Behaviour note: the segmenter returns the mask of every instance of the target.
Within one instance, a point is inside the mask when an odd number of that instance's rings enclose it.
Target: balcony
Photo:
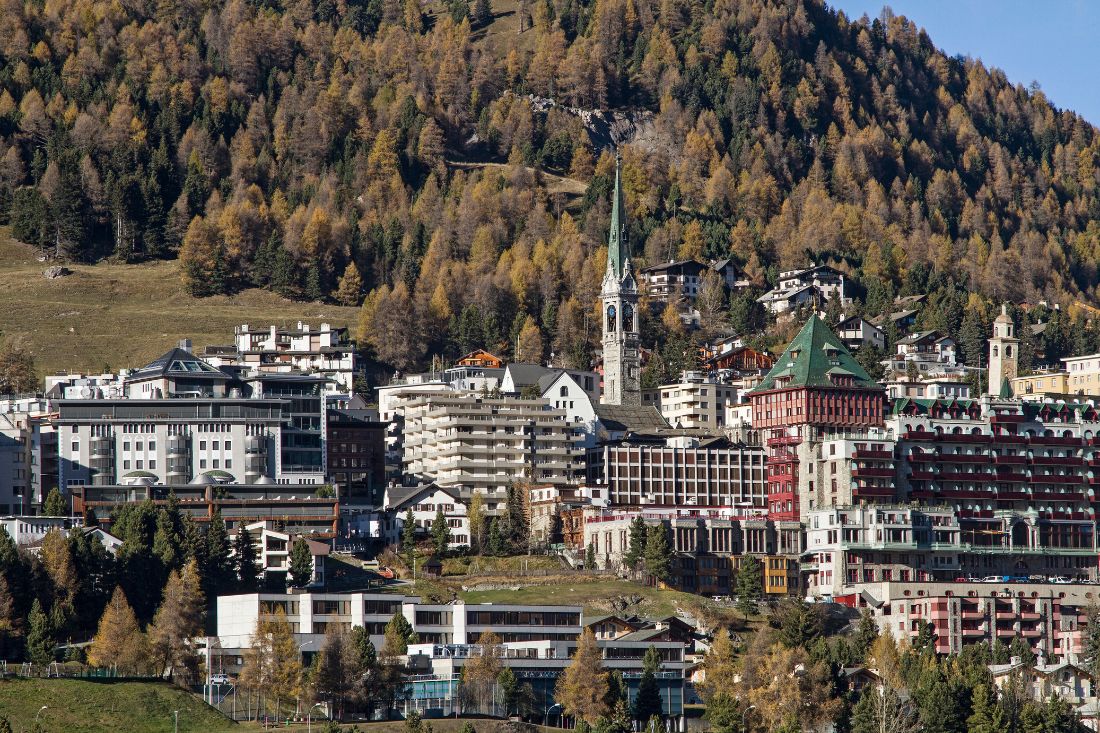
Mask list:
[[[964,611],[960,614],[963,620],[977,620],[984,619],[987,615],[981,611]]]
[[[938,457],[938,461],[944,463],[951,463],[971,465],[976,464],[987,464],[991,461],[988,453],[982,453],[980,454],[942,454]]]
[[[937,477],[935,473],[931,471],[919,471],[913,470],[908,477],[912,480],[935,480]],[[1100,479],[1098,479],[1098,483],[1100,483]]]
[[[853,478],[894,478],[896,472],[891,468],[859,467],[852,469],[851,474]]]
[[[1081,438],[1073,436],[1068,437],[1048,436],[1030,436],[1030,443],[1038,445],[1072,446],[1077,447],[1082,446],[1084,441]]]
[[[970,628],[962,627],[962,635],[965,637],[974,637],[983,636],[987,633],[984,629],[976,628]]]
[[[994,464],[1017,465],[1021,465],[1026,463],[1026,456],[1020,455],[994,455],[993,460]]]
[[[1082,457],[1058,457],[1034,456],[1030,458],[1032,465],[1055,466],[1068,466],[1079,467],[1084,463]]]
[[[857,450],[853,452],[853,459],[858,460],[893,460],[893,455],[891,451],[877,450]]]
[[[936,439],[937,437],[936,433],[929,431],[923,431],[911,430],[903,433],[901,437],[905,440],[916,441],[931,441]]]

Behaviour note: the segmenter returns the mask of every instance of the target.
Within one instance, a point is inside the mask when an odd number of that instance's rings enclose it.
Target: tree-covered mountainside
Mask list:
[[[506,0],[344,0],[166,1],[0,0],[0,213],[17,237],[75,260],[179,257],[188,289],[199,295],[262,285],[294,298],[363,302],[361,331],[380,362],[403,370],[483,344],[517,358],[587,363],[598,334],[591,313],[603,268],[612,155],[592,145],[585,109],[647,111],[645,132],[622,149],[631,239],[641,265],[675,257],[734,258],[761,289],[782,269],[825,261],[849,273],[866,312],[883,312],[897,293],[931,293],[926,322],[960,335],[967,304],[984,332],[996,301],[1095,302],[1100,239],[1096,128],[978,62],[946,56],[908,20],[891,15],[855,22],[816,0]],[[746,296],[707,310],[713,327],[747,328],[757,316]],[[547,171],[581,182],[587,193],[575,199],[548,183]],[[678,324],[657,314],[642,337],[661,342]]]

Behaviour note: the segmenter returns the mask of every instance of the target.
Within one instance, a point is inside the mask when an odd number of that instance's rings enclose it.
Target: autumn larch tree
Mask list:
[[[577,638],[577,647],[571,662],[556,683],[554,697],[561,705],[565,714],[586,722],[591,725],[609,712],[607,703],[608,673],[603,669],[602,656],[591,628],[586,630]]]
[[[494,698],[493,692],[503,667],[501,660],[502,649],[500,637],[490,631],[485,631],[479,637],[477,642],[478,654],[469,660],[463,669],[462,684],[466,693],[472,701],[477,712],[486,712],[487,704],[492,702]],[[487,714],[494,714],[491,709]]]
[[[163,598],[149,629],[149,634],[154,660],[159,674],[170,673],[180,681],[196,678],[200,661],[194,641],[203,634],[205,602],[195,561],[191,561],[180,571],[173,570],[164,589]]]
[[[121,588],[117,586],[100,620],[98,630],[88,651],[88,663],[93,666],[110,667],[125,675],[141,674],[149,669],[150,656],[147,640],[138,623],[136,617]]]

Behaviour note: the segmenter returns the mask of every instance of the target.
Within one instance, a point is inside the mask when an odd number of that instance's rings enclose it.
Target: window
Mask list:
[[[148,444],[148,450],[152,452],[156,450],[156,442],[154,441],[149,441]]]
[[[212,460],[212,467],[217,470],[220,466],[219,465],[219,459],[216,458]]]
[[[231,469],[232,467],[232,463],[231,459],[226,458],[224,462],[224,468],[227,469]]]
[[[128,460],[124,460],[123,463],[123,469],[126,470],[130,469],[130,461]]]
[[[204,440],[200,440],[199,447],[200,450],[206,450],[206,441]]]
[[[212,441],[212,450],[216,451],[219,450],[219,441],[215,440],[216,441]]]
[[[79,452],[79,442],[77,441],[73,441],[71,445],[71,450],[74,454]]]
[[[227,451],[233,450],[232,449],[231,441],[227,440],[223,443],[224,450]]]
[[[142,441],[137,441],[135,445],[135,449],[140,452],[144,450]]]
[[[199,462],[199,467],[200,469],[204,469],[207,467],[207,463],[206,459],[200,459]]]
[[[148,467],[151,471],[156,469],[156,461],[155,459],[153,460],[149,460],[148,465],[149,463]]]
[[[136,468],[139,469],[143,469],[144,467],[144,461],[140,459],[136,460]]]
[[[123,450],[126,451],[130,451],[131,449],[131,445],[129,441],[124,441],[123,446]]]

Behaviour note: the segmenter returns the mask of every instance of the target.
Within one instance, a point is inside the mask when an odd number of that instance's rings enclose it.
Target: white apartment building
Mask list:
[[[239,381],[195,357],[187,349],[177,348],[128,375],[118,398],[102,399],[97,388],[92,399],[64,399],[57,401],[58,480],[61,487],[91,484],[105,486],[147,479],[161,484],[186,484],[203,475],[218,483],[256,483],[266,478],[279,483],[322,484],[325,467],[323,377],[295,374],[251,374]]]
[[[276,530],[272,526],[272,522],[263,521],[250,523],[245,526],[257,551],[258,564],[265,578],[270,579],[274,576],[284,581],[290,569],[290,553],[295,539],[294,535]],[[312,556],[312,578],[306,587],[324,587],[325,571],[326,559],[331,549],[330,544],[306,538],[306,542]],[[237,534],[230,536],[231,543],[235,543]]]
[[[57,437],[47,402],[39,399],[23,400],[0,403],[0,513],[30,514],[43,502],[50,489],[57,485]]]
[[[567,422],[565,412],[540,399],[486,398],[471,393],[426,393],[404,404],[401,430],[403,475],[414,479],[484,492],[503,491],[511,482],[526,480],[537,483],[566,484],[573,482],[583,471],[583,436],[577,427]]]
[[[17,546],[24,546],[35,545],[41,542],[47,533],[51,530],[57,529],[67,534],[70,529],[81,526],[82,518],[71,517],[25,516],[14,515],[0,517],[0,529],[6,532]]]
[[[664,385],[655,389],[643,390],[642,404],[656,406],[664,418],[675,428],[699,428],[718,433],[725,427],[728,407],[738,403],[741,390],[738,386],[724,384],[713,380],[702,372],[684,372],[679,383]]]
[[[325,390],[340,393],[352,393],[356,369],[355,346],[350,342],[347,328],[321,323],[319,329],[312,329],[309,324],[299,321],[296,328],[280,328],[273,325],[265,329],[253,329],[246,323],[235,328],[235,342],[233,347],[215,346],[207,348],[204,356],[213,367],[234,366],[275,373],[296,371],[322,375],[330,379]]]

